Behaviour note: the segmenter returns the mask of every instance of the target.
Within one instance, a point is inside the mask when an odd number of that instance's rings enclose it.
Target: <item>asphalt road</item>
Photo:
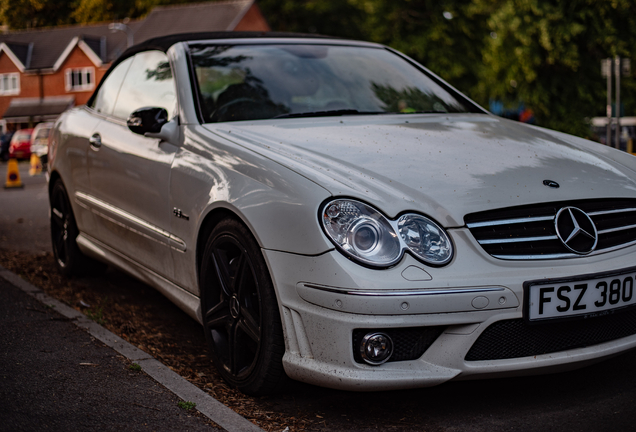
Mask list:
[[[434,388],[376,393],[350,393],[297,384],[284,395],[263,400],[268,409],[290,416],[305,416],[314,419],[312,429],[335,431],[375,431],[379,430],[420,431],[560,431],[636,431],[636,352],[632,351],[589,367],[566,373],[529,377],[447,383]],[[41,185],[33,185],[31,193],[28,186],[22,191],[0,191],[0,247],[37,252],[47,242],[39,243],[38,238],[49,231],[46,215],[46,202],[41,193],[45,188]],[[11,208],[7,212],[7,203],[11,203]]]
[[[45,175],[29,176],[29,163],[22,160],[19,164],[20,177],[24,187],[20,189],[0,189],[0,248],[17,250],[35,253],[45,251],[51,251],[51,244],[48,221],[48,198]],[[6,180],[7,162],[0,162],[0,181],[4,187]]]
[[[0,430],[9,432],[45,430],[60,431],[118,430],[133,431],[220,431],[204,421],[202,416],[195,416],[178,406],[179,398],[141,371],[131,370],[126,362],[111,349],[95,341],[90,335],[5,280],[0,277],[0,393]]]

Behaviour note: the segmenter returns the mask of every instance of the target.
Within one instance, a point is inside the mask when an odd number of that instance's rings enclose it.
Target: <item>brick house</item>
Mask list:
[[[108,23],[90,25],[57,27],[0,34],[0,128],[5,129],[7,124],[14,124],[19,128],[31,126],[39,122],[53,120],[69,107],[86,103],[98,83],[110,65],[127,47],[127,33],[111,30]],[[126,22],[127,30],[132,36],[135,44],[154,37],[177,33],[205,31],[266,31],[270,29],[254,0],[231,0],[154,8],[144,19]]]

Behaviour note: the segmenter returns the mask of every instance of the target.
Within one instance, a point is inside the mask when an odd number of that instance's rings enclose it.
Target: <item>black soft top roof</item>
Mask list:
[[[151,50],[159,50],[165,52],[176,43],[196,40],[219,39],[235,39],[258,38],[295,38],[334,39],[340,39],[340,38],[322,35],[284,32],[264,32],[246,31],[242,32],[228,31],[218,31],[216,32],[206,32],[184,33],[169,35],[150,39],[127,49],[120,57],[125,58],[142,51]],[[115,62],[121,61],[119,59]]]

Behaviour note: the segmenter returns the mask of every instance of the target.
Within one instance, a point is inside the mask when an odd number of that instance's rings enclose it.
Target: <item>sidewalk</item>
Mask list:
[[[123,341],[74,310],[50,298],[12,273],[0,267],[0,431],[65,430],[187,431],[221,431],[209,419],[210,417],[227,430],[261,430],[174,373],[150,356]],[[177,406],[181,400],[175,393],[198,404],[196,409],[202,412],[188,411]],[[143,371],[132,371],[130,358],[143,367]]]

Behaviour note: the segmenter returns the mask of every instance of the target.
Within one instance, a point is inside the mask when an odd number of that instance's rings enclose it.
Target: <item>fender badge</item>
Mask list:
[[[543,183],[544,185],[549,187],[552,188],[558,188],[561,186],[556,182],[551,180],[547,180],[547,179],[543,181]]]
[[[189,220],[189,216],[185,215],[181,210],[182,209],[174,208],[173,210],[173,214],[177,217],[182,219]]]

